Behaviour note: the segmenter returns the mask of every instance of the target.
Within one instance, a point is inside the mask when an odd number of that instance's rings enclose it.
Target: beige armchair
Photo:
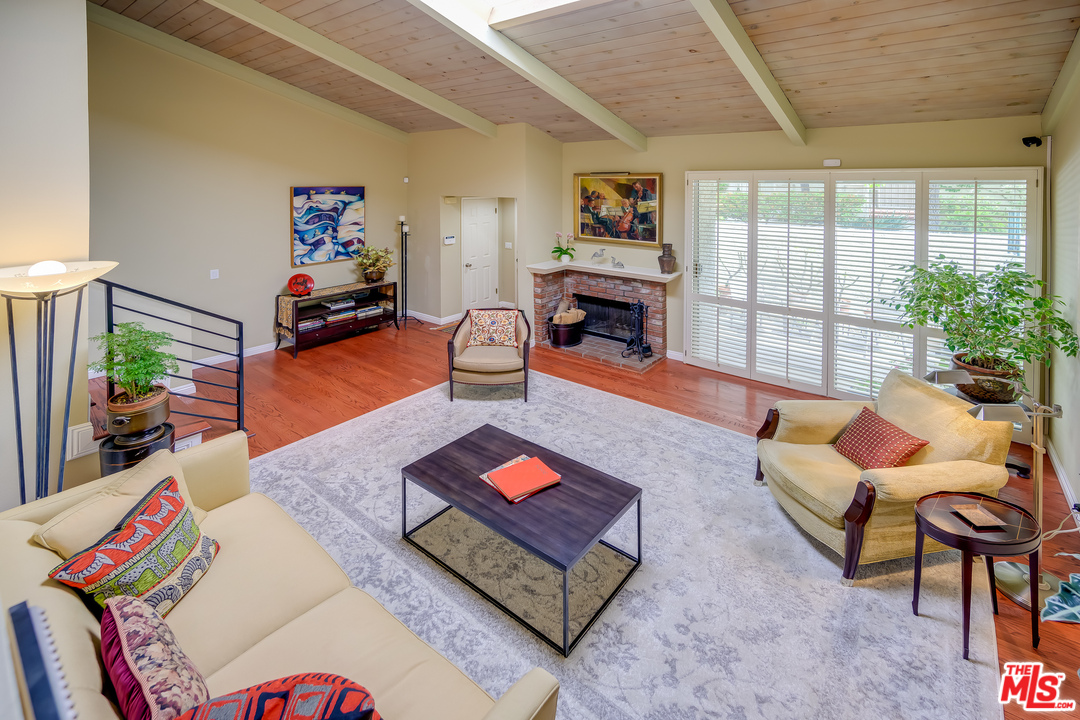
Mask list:
[[[1007,483],[1009,475],[1005,465],[1013,430],[1011,423],[979,421],[967,413],[971,404],[895,369],[884,379],[877,401],[798,400],[777,402],[759,432],[757,486],[766,483],[777,501],[803,529],[844,557],[843,584],[852,585],[860,560],[869,563],[915,555],[914,504],[920,497],[935,491],[978,492],[993,496]],[[903,430],[929,442],[902,467],[863,470],[833,449],[835,442],[863,407],[868,407]],[[948,549],[928,538],[923,549],[927,553]]]
[[[454,383],[485,385],[523,384],[524,401],[528,399],[528,371],[531,328],[523,312],[519,308],[516,329],[518,347],[498,346],[467,346],[471,330],[470,315],[466,313],[448,343],[449,381],[450,400],[454,401]]]

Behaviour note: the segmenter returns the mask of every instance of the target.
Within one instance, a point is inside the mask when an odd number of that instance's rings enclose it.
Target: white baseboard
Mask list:
[[[463,313],[458,313],[441,318],[417,311],[411,310],[407,312],[408,315],[424,322],[436,325],[444,325],[459,320],[463,317]]]
[[[183,395],[192,395],[196,393],[196,386],[194,382],[187,382],[187,383],[170,388],[171,393]]]
[[[247,357],[273,351],[277,345],[276,341],[262,345],[250,347],[245,349],[243,355]],[[207,365],[216,365],[233,360],[234,356],[227,354],[222,354],[200,359],[197,361]],[[193,366],[197,368],[201,366]]]
[[[100,441],[93,440],[94,430],[93,425],[89,422],[69,427],[67,449],[65,461],[70,461],[97,452]]]
[[[1047,453],[1061,486],[1069,507],[1078,502],[1078,490],[1074,485],[1068,473],[1055,449],[1053,443],[1048,440],[1046,441]]]
[[[684,362],[684,353],[672,351],[668,351],[666,355],[668,359],[676,360],[680,362]]]
[[[514,309],[515,305],[513,303],[505,301],[499,301],[499,308],[510,309]]]

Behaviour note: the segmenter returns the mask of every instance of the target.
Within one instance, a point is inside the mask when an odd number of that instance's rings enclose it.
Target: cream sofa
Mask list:
[[[179,463],[193,504],[209,513],[199,523],[203,531],[222,545],[210,570],[165,618],[181,646],[203,674],[213,697],[275,678],[302,672],[332,672],[359,682],[372,692],[378,710],[387,719],[554,720],[559,683],[539,667],[526,674],[497,701],[409,630],[366,593],[352,586],[348,577],[318,543],[267,496],[250,492],[246,436],[238,432],[164,458]],[[34,534],[55,517],[118,482],[115,475],[0,513],[0,596],[7,608],[24,600],[46,609],[80,720],[119,720],[119,712],[103,693],[103,669],[99,652],[99,624],[72,590],[47,578],[59,556],[33,541]]]
[[[935,491],[977,492],[993,496],[1008,482],[1007,459],[1013,428],[1011,423],[980,421],[968,414],[971,404],[894,368],[881,385],[877,401],[791,400],[778,402],[759,431],[757,485],[765,481],[777,501],[803,529],[844,557],[843,583],[852,585],[859,562],[870,563],[914,555],[916,532],[914,510],[916,500]],[[864,406],[905,431],[929,442],[902,467],[862,470],[832,447]],[[929,538],[923,547],[926,553],[947,549]]]

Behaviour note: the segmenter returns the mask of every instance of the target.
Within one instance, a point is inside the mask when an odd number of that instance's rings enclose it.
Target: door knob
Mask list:
[[[471,263],[467,263],[466,262],[465,267],[472,267],[472,265]]]

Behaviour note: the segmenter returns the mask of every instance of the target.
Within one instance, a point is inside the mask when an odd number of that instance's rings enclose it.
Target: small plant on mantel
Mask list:
[[[567,256],[571,261],[574,257],[574,248],[572,247],[573,239],[573,234],[568,232],[564,235],[558,231],[556,234],[556,243],[551,252],[555,257],[555,259],[562,260]]]
[[[173,337],[167,332],[157,332],[146,329],[141,322],[117,323],[114,333],[104,333],[90,339],[96,342],[103,355],[102,359],[89,364],[89,369],[107,374],[119,389],[118,393],[108,400],[113,404],[134,404],[150,398],[161,393],[167,393],[167,389],[154,383],[163,380],[168,374],[180,372],[175,355],[161,350],[172,343]]]
[[[1024,364],[1034,362],[1050,364],[1052,351],[1055,347],[1067,357],[1076,357],[1080,348],[1074,327],[1060,314],[1062,302],[1058,296],[1041,296],[1045,283],[1026,272],[1018,263],[1007,263],[980,274],[964,271],[955,263],[941,256],[927,268],[908,266],[909,276],[899,281],[898,298],[881,301],[904,313],[899,320],[908,326],[940,327],[946,336],[945,346],[954,353],[953,363],[973,375],[992,375],[1022,382]],[[988,402],[1010,402],[1014,389],[1006,383],[979,380],[976,385],[958,386],[967,394]]]

